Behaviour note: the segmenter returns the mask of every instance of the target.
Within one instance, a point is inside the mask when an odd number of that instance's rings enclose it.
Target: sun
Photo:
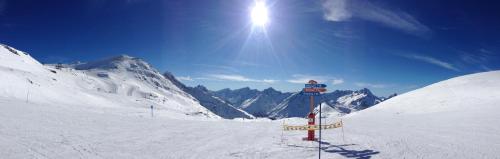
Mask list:
[[[264,2],[262,1],[257,1],[251,11],[251,16],[253,25],[258,26],[265,26],[269,23],[268,10]]]

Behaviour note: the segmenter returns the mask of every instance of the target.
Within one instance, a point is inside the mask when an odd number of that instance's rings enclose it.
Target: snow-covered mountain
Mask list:
[[[272,88],[269,88],[262,91],[246,87],[234,90],[229,89],[225,89],[214,92],[215,95],[225,100],[251,114],[258,117],[284,118],[287,117],[302,117],[306,115],[309,110],[309,96],[305,96],[300,93],[284,93],[277,91]],[[331,107],[340,114],[347,114],[353,111],[358,111],[380,103],[382,100],[376,96],[368,89],[365,88],[357,91],[345,90],[337,90],[333,92],[323,94],[323,95],[316,98],[316,104],[323,102]]]
[[[340,114],[346,114],[350,113],[354,111],[358,111],[372,106],[381,102],[379,98],[371,93],[372,92],[365,88],[357,91],[345,90],[338,90],[315,97],[315,106],[318,106],[321,101],[325,103]],[[286,99],[273,109],[271,110],[270,114],[270,118],[300,117],[305,117],[309,111],[309,96],[302,95],[299,91]]]
[[[235,106],[241,108],[243,104],[244,103],[248,103],[249,101],[250,100],[255,97],[261,92],[256,89],[250,89],[249,87],[245,87],[243,88],[232,90],[228,88],[213,92],[215,93],[213,94],[231,103]]]
[[[205,108],[193,97],[179,88],[144,61],[140,59],[123,55],[97,61],[63,66],[57,65],[42,65],[28,54],[6,45],[1,45],[0,50],[0,70],[3,80],[0,84],[0,97],[6,97],[10,99],[26,100],[26,102],[58,104],[63,105],[75,105],[109,107],[120,107],[126,109],[149,109],[152,104],[156,111],[179,115],[204,116],[215,118],[220,117]]]
[[[208,89],[203,86],[199,85],[195,87],[188,87],[179,81],[169,72],[165,72],[163,75],[177,86],[197,99],[200,103],[203,106],[209,110],[222,117],[230,119],[237,118],[254,118],[254,116],[240,109],[235,107],[229,103],[213,95]]]
[[[241,106],[241,108],[249,113],[256,115],[254,116],[264,117],[268,117],[269,115],[269,111],[271,110],[278,105],[286,98],[292,94],[293,93],[283,93],[272,88],[268,88],[258,93],[258,95],[250,99],[245,100],[245,101]]]

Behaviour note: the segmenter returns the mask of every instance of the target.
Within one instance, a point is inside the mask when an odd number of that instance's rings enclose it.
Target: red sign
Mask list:
[[[326,88],[304,88],[303,91],[306,92],[326,92],[327,91]]]

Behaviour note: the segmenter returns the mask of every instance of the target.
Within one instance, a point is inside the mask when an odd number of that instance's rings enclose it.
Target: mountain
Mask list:
[[[247,101],[257,96],[257,95],[261,92],[255,89],[251,89],[248,87],[243,87],[245,88],[235,89],[237,90],[232,90],[228,88],[213,92],[215,93],[213,94],[231,103],[235,106],[241,108],[242,104],[246,102],[248,103],[250,101]]]
[[[215,118],[221,118],[205,108],[192,96],[179,88],[144,61],[138,58],[135,58],[124,55],[91,62],[67,65],[43,65],[28,54],[6,45],[1,45],[0,50],[0,70],[3,82],[0,82],[0,97],[5,97],[14,100],[24,100],[29,103],[44,104],[57,104],[62,106],[75,105],[90,108],[99,108],[136,109],[148,116],[151,105],[157,111],[156,115],[186,116],[184,115],[193,116]]]
[[[237,118],[253,118],[255,117],[240,109],[235,107],[229,103],[213,95],[213,93],[203,86],[199,85],[195,87],[188,87],[179,81],[169,72],[164,72],[163,76],[173,82],[177,86],[197,99],[200,103],[203,106],[209,110],[222,117],[230,119]]]
[[[274,89],[270,87],[260,92],[259,92],[253,97],[244,101],[240,106],[241,108],[247,112],[259,117],[268,117],[269,115],[269,111],[281,102],[287,97],[291,95],[293,93],[283,93]]]
[[[266,89],[262,91],[246,87],[234,90],[228,89],[224,89],[214,92],[214,95],[219,97],[232,104],[257,117],[285,118],[286,117],[304,117],[309,111],[309,96],[305,96],[300,93],[283,93],[271,88]],[[365,88],[357,91],[345,90],[337,90],[333,92],[324,94],[316,98],[315,106],[317,106],[320,101],[332,107],[333,110],[340,114],[347,114],[354,111],[358,111],[380,103],[382,100],[376,96],[368,89]]]

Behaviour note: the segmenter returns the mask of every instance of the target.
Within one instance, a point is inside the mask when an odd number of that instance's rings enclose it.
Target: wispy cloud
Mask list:
[[[335,79],[332,81],[332,85],[338,85],[344,83],[344,80],[342,79]]]
[[[181,81],[194,81],[194,79],[189,76],[179,76],[175,78]]]
[[[391,28],[397,29],[416,36],[423,37],[427,37],[430,35],[431,31],[427,26],[423,24],[411,15],[403,11],[397,10],[391,10],[387,8],[377,5],[368,1],[346,0],[323,0],[322,6],[323,8],[323,15],[325,20],[335,22],[346,21],[352,18],[358,18],[364,20],[378,23]]]
[[[313,75],[298,74],[294,74],[291,79],[285,80],[290,83],[300,84],[304,84],[308,82],[310,80],[314,80],[320,83],[330,83],[330,81],[332,85],[338,85],[344,83],[344,81],[343,79],[339,79],[331,76]]]
[[[200,69],[208,69],[213,71],[224,72],[228,72],[235,73],[239,72],[238,69],[234,68],[234,67],[223,65],[219,65],[203,64],[193,64],[193,66],[200,67]]]
[[[485,65],[491,60],[489,59],[494,59],[494,52],[483,48],[481,48],[476,51],[470,52],[462,51],[458,50],[459,54],[460,52],[460,57],[463,62],[467,64],[474,65],[478,66],[481,70],[488,71],[489,71],[492,69]]]
[[[408,55],[403,55],[401,56],[410,59],[416,60],[424,62],[441,67],[447,69],[455,71],[460,71],[459,69],[454,66],[454,65],[435,58],[434,57],[419,55],[412,54]]]
[[[232,81],[243,82],[251,82],[268,83],[274,83],[278,81],[279,80],[267,79],[255,79],[246,77],[241,75],[233,74],[214,74],[212,75],[208,75],[211,77],[220,80]]]
[[[376,84],[370,83],[358,82],[354,84],[358,87],[371,88],[385,88],[393,86],[394,85],[382,84]]]

